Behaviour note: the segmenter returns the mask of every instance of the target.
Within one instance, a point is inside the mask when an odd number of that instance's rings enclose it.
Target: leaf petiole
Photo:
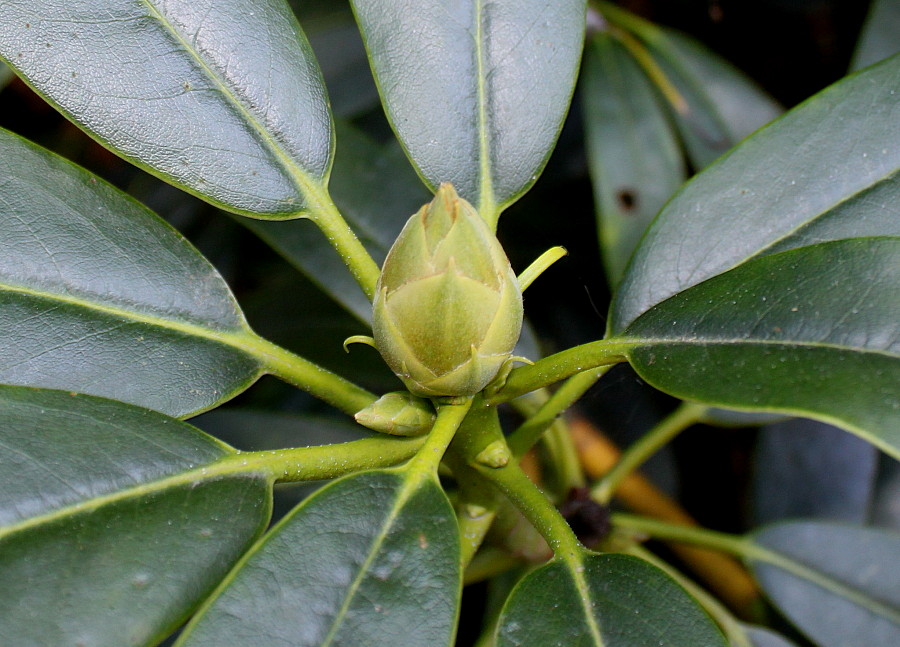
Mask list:
[[[661,421],[623,452],[619,460],[611,470],[601,478],[591,491],[592,498],[602,504],[607,504],[622,481],[649,458],[681,432],[702,420],[707,411],[707,407],[691,403],[684,402],[673,412]]]
[[[642,343],[635,341],[624,341],[617,339],[605,339],[573,347],[539,360],[533,364],[519,367],[511,371],[502,389],[487,399],[489,405],[508,401],[530,392],[550,385],[580,373],[600,367],[608,367],[626,361],[626,353]]]
[[[380,269],[350,227],[337,208],[325,187],[316,187],[316,190],[308,189],[306,196],[309,202],[308,211],[303,214],[317,225],[340,256],[370,301],[374,298],[376,284],[380,274]]]

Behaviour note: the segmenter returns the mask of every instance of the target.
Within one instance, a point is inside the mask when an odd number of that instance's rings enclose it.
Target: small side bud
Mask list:
[[[486,446],[482,451],[478,453],[475,459],[479,464],[493,468],[499,468],[507,465],[512,457],[506,442],[502,440],[495,440]]]
[[[372,430],[393,435],[409,437],[422,435],[428,432],[434,424],[436,415],[430,403],[407,392],[391,392],[384,395],[367,407],[355,414],[355,420],[360,424]]]

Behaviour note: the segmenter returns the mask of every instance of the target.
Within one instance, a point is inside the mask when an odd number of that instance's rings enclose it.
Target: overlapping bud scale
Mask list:
[[[426,397],[472,395],[482,390],[496,375],[511,353],[520,335],[523,314],[521,290],[504,251],[494,235],[470,204],[458,196],[451,184],[442,184],[433,200],[410,218],[387,256],[377,287],[373,307],[374,343],[389,366],[413,393]]]

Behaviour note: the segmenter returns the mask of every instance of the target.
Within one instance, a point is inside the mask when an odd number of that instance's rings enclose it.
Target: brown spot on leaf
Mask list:
[[[622,188],[616,194],[616,200],[619,207],[622,211],[626,213],[634,211],[637,207],[638,198],[636,190],[629,188]]]

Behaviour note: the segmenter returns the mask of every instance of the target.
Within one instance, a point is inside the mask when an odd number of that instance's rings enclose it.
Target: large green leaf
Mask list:
[[[360,131],[340,122],[337,129],[337,148],[330,186],[331,193],[345,218],[353,227],[362,242],[376,261],[382,261],[408,218],[431,198],[419,181],[396,143],[380,145]],[[308,221],[270,222],[244,219],[244,223],[290,262],[319,285],[339,303],[363,322],[370,322],[372,306],[338,255],[329,246],[323,246],[321,232]]]
[[[766,527],[751,537],[755,545],[747,558],[767,595],[797,626],[822,647],[894,647],[900,634],[900,533],[864,528],[813,522],[793,522]]]
[[[628,357],[641,376],[654,386],[679,397],[730,408],[782,412],[821,419],[853,431],[895,456],[900,456],[900,314],[900,236],[833,241],[760,257],[678,294],[646,312],[626,329],[619,339],[635,341]]]
[[[268,521],[272,486],[266,476],[224,467],[220,461],[233,456],[235,451],[187,425],[156,413],[116,402],[62,392],[4,386],[0,388],[0,592],[0,620],[4,643],[21,647],[44,647],[49,645],[152,646],[177,627],[219,581]]]
[[[588,41],[582,81],[586,150],[592,176],[601,248],[608,279],[613,286],[618,282],[632,253],[649,223],[685,179],[686,170],[676,138],[651,83],[627,49],[606,32],[597,34]]]
[[[853,57],[851,69],[859,69],[893,55],[900,51],[900,3],[895,0],[874,0],[872,4]]]
[[[450,645],[454,636],[461,580],[457,526],[448,500],[436,482],[430,478],[421,479],[402,471],[374,471],[346,477],[318,491],[278,525],[261,543],[248,553],[185,632],[177,644],[184,647],[222,646],[283,647],[357,645],[371,647],[437,647]]]
[[[240,349],[252,336],[224,280],[183,237],[149,210],[85,171],[5,131],[0,131],[0,292],[0,382],[80,391],[137,404],[177,416],[208,408],[245,388],[262,372],[259,363]]]
[[[310,199],[319,199],[331,160],[331,124],[321,76],[304,35],[284,0],[140,0],[73,0],[62,3],[30,0],[0,3],[0,54],[31,86],[103,144],[143,168],[215,204],[235,212],[261,217],[286,217],[304,210]]]
[[[452,182],[461,196],[473,203],[485,219],[495,224],[500,211],[533,184],[548,158],[566,114],[576,78],[585,24],[585,0],[558,0],[550,5],[544,0],[478,0],[448,3],[441,0],[352,0],[386,112],[406,150],[427,183],[435,188],[440,182]]]
[[[659,569],[638,558],[620,554],[582,555],[576,568],[560,560],[555,560],[531,573],[518,584],[504,607],[498,626],[497,647],[629,647],[656,645],[667,647],[725,647],[724,638],[711,620],[685,591]]]
[[[611,310],[610,327],[614,334],[622,331],[644,312],[668,298],[759,255],[826,241],[861,236],[900,235],[900,220],[894,207],[900,198],[900,146],[895,146],[898,105],[895,88],[900,87],[900,57],[895,57],[828,88],[750,138],[687,185],[668,204],[648,230],[623,279]]]

